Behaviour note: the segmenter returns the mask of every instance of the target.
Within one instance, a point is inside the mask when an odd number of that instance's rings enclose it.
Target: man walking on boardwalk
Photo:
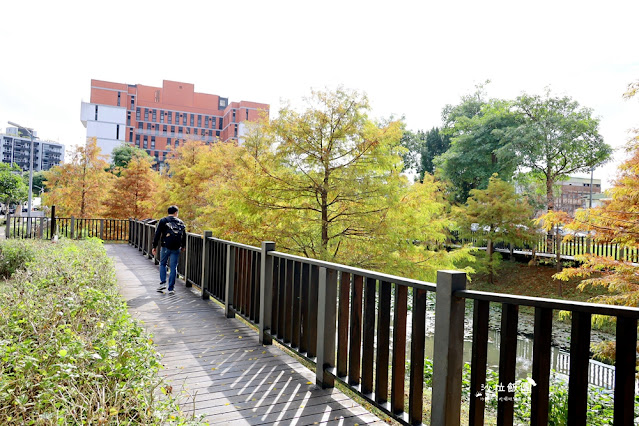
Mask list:
[[[152,253],[155,257],[157,245],[161,242],[160,259],[160,284],[156,291],[163,293],[167,289],[166,280],[167,261],[170,269],[168,284],[168,295],[174,295],[174,287],[177,275],[177,268],[180,252],[185,249],[186,243],[186,236],[185,225],[178,217],[178,207],[173,205],[168,208],[168,215],[160,220],[156,228],[153,244]]]

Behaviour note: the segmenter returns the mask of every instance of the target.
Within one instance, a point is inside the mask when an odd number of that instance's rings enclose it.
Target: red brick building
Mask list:
[[[228,98],[210,94],[195,92],[193,84],[164,80],[162,87],[117,83],[91,79],[90,103],[82,103],[81,119],[87,130],[87,137],[96,137],[103,153],[108,154],[123,142],[127,142],[146,151],[155,158],[158,164],[162,163],[170,150],[187,140],[200,140],[208,143],[219,140],[226,142],[239,140],[243,132],[243,121],[257,121],[264,113],[268,117],[269,105],[250,101],[230,102]]]

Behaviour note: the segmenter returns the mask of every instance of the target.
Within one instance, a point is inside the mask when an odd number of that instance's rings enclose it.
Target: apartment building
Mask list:
[[[591,189],[591,179],[589,178],[570,177],[568,180],[559,182],[560,188],[559,196],[555,200],[555,209],[567,212],[571,215],[573,215],[577,209],[584,207],[584,197],[589,197]],[[601,194],[601,179],[592,179],[592,194]]]
[[[25,171],[29,171],[29,163],[31,144],[31,139],[29,135],[21,133],[17,127],[8,127],[5,133],[0,135],[2,142],[2,162],[11,164],[15,163]],[[64,159],[65,148],[63,144],[51,141],[44,141],[36,138],[34,141],[33,162],[33,168],[34,172],[45,171],[55,166],[63,163]]]
[[[81,104],[81,120],[87,130],[87,137],[96,137],[98,145],[104,154],[109,155],[114,148],[125,142],[145,150],[156,159],[156,164],[160,166],[171,150],[188,140],[198,140],[209,143],[219,140],[225,142],[239,142],[244,131],[244,121],[256,121],[263,116],[268,117],[269,105],[250,101],[230,102],[228,98],[217,95],[196,92],[193,84],[164,80],[162,87],[110,82],[91,79],[91,102]]]

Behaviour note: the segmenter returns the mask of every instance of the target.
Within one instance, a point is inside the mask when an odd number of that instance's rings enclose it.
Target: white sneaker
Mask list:
[[[158,292],[162,292],[167,288],[166,284],[162,283],[160,283],[159,287],[157,289]]]
[[[174,295],[175,293],[175,291],[173,290],[171,290],[166,294],[170,295]]]

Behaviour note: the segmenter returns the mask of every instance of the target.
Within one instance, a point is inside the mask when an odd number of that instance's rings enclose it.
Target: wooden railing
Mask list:
[[[509,245],[501,243],[495,244],[495,249],[504,252],[527,252],[532,253],[533,248],[537,256],[551,257],[555,257],[558,250],[562,259],[572,259],[575,255],[592,254],[599,256],[611,257],[617,260],[621,260],[635,263],[639,263],[639,249],[636,247],[628,247],[612,242],[596,241],[589,237],[579,236],[565,237],[553,235],[539,236],[537,239],[528,241],[520,245]],[[486,247],[486,236],[479,232],[475,232],[472,238],[458,238],[454,232],[451,244],[465,244],[469,243],[477,247]],[[560,248],[557,249],[558,239]]]
[[[635,378],[638,308],[624,307],[536,298],[466,290],[466,275],[456,271],[439,271],[436,284],[301,257],[275,251],[275,243],[265,242],[258,248],[213,238],[208,231],[205,235],[188,234],[187,247],[182,256],[179,270],[189,286],[199,286],[203,298],[212,297],[223,303],[227,317],[239,315],[258,326],[260,342],[268,344],[275,340],[316,365],[316,384],[329,388],[339,381],[403,424],[421,424],[424,419],[424,371],[427,301],[429,293],[435,297],[435,317],[432,392],[430,422],[434,425],[459,425],[461,404],[465,305],[466,300],[473,300],[470,425],[482,425],[485,417],[485,402],[481,397],[486,381],[489,307],[492,302],[501,309],[501,336],[499,362],[499,383],[515,383],[517,332],[520,305],[532,307],[535,313],[533,368],[532,377],[536,384],[532,389],[530,424],[548,425],[551,338],[554,311],[568,311],[572,317],[568,395],[568,424],[586,424],[591,315],[608,315],[616,320],[617,359],[615,367],[614,424],[632,424],[634,418]],[[156,224],[131,220],[129,242],[149,257]],[[514,391],[505,386],[497,410],[497,424],[514,424]]]
[[[90,219],[70,217],[56,217],[54,208],[50,217],[35,217],[7,216],[5,226],[5,238],[28,238],[51,239],[55,236],[76,239],[94,237],[113,242],[118,241],[124,242],[129,240],[129,219],[110,219],[100,218]]]

